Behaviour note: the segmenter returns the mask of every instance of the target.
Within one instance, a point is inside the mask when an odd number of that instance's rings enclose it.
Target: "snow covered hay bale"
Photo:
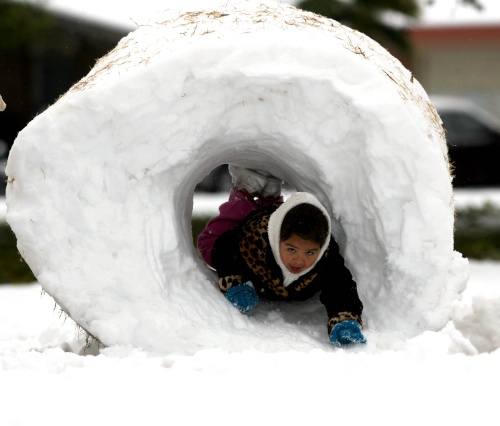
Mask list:
[[[192,244],[190,226],[194,186],[214,167],[227,162],[268,170],[302,191],[311,191],[328,207],[334,222],[334,232],[358,285],[368,330],[390,330],[409,336],[443,327],[450,317],[450,304],[465,287],[468,263],[453,248],[453,197],[445,140],[439,118],[421,86],[399,62],[371,39],[334,21],[281,4],[225,0],[221,2],[204,2],[201,8],[165,11],[123,39],[114,50],[98,61],[90,73],[20,133],[8,162],[8,220],[18,239],[19,250],[48,294],[80,325],[107,345],[128,344],[162,350],[210,346],[213,334],[233,326],[234,332],[228,341],[255,331],[255,321],[237,313],[214,288],[214,277],[201,263]]]

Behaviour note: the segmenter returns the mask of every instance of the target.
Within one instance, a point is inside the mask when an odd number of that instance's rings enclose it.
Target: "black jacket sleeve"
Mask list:
[[[224,293],[232,287],[238,285],[242,284],[244,265],[239,248],[239,227],[235,227],[223,233],[216,241],[212,250],[212,263],[217,272],[219,278],[218,283],[220,290]]]
[[[344,259],[341,255],[337,243],[332,239],[327,253],[324,259],[321,260],[321,291],[320,300],[325,306],[329,318],[328,327],[328,333],[330,333],[333,327],[342,320],[354,320],[362,325],[362,315],[363,305],[358,295],[357,286],[349,270],[345,265]]]

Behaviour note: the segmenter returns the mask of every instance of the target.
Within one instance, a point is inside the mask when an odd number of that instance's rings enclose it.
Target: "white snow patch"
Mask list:
[[[496,395],[491,389],[491,383],[497,381],[500,356],[498,345],[492,352],[479,352],[482,342],[499,340],[500,330],[492,326],[489,307],[500,301],[500,263],[472,261],[470,267],[471,277],[461,302],[456,304],[456,317],[461,316],[459,307],[475,304],[476,315],[464,335],[451,323],[442,331],[425,333],[415,338],[400,341],[390,334],[370,335],[370,342],[362,349],[336,350],[326,345],[297,347],[294,341],[303,339],[303,334],[318,334],[313,321],[305,321],[281,339],[280,351],[267,347],[268,341],[265,334],[259,346],[245,348],[235,341],[228,347],[222,333],[213,340],[214,349],[201,349],[191,356],[176,353],[156,354],[126,345],[114,346],[99,351],[94,347],[85,350],[83,336],[79,336],[74,321],[61,317],[50,297],[42,295],[40,284],[0,286],[0,398],[3,402],[1,417],[3,426],[43,424],[84,426],[89,424],[162,425],[169,423],[180,425],[201,424],[211,417],[220,425],[250,425],[260,423],[296,425],[315,424],[334,418],[336,422],[362,424],[381,422],[385,425],[436,423],[455,425],[483,424],[492,425],[497,414]],[[277,306],[267,314],[271,323],[285,315]],[[329,390],[334,382],[344,390],[333,395]],[[259,330],[254,330],[254,341],[259,340]],[[276,407],[289,407],[290,400],[295,401],[293,409]],[[222,327],[232,331],[230,323]],[[186,330],[186,339],[192,338]]]

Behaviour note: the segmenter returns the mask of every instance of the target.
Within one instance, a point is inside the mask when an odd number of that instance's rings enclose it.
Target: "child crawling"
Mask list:
[[[321,291],[320,300],[326,308],[329,319],[328,324],[329,341],[336,345],[344,345],[367,342],[362,332],[362,303],[358,296],[356,285],[339,252],[339,247],[331,236],[331,222],[325,207],[311,193],[299,192],[294,194],[284,202],[281,193],[282,181],[263,172],[230,165],[229,169],[233,182],[228,201],[219,207],[220,214],[210,220],[198,238],[198,248],[204,260],[217,271],[219,287],[227,299],[242,313],[248,313],[258,305],[259,296],[274,300],[304,300]]]

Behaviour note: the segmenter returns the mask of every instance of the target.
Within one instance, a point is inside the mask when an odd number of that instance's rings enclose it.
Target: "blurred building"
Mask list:
[[[13,47],[0,45],[0,93],[7,105],[6,111],[0,112],[0,139],[11,146],[18,133],[37,115],[53,103],[76,82],[88,73],[98,59],[112,49],[126,33],[126,31],[91,21],[84,21],[75,16],[50,13],[50,20],[46,22],[46,30],[31,36],[30,42],[14,44]],[[32,19],[45,19],[47,14],[43,11]],[[19,37],[14,33],[12,38]]]
[[[428,93],[443,95],[454,95],[468,98],[500,119],[500,20],[498,23],[480,24],[475,23],[455,25],[428,25],[413,28],[410,33],[414,49],[414,55],[409,65],[415,76],[424,87]]]

